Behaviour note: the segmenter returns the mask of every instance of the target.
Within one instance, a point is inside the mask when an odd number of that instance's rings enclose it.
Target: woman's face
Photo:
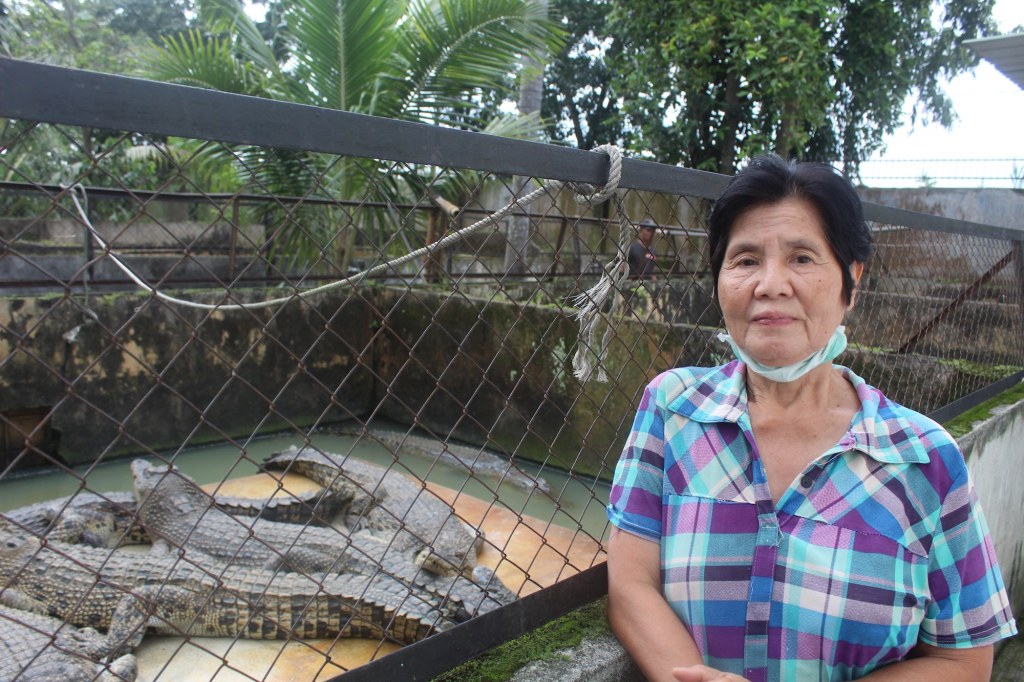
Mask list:
[[[724,260],[718,279],[718,296],[728,331],[735,342],[756,360],[769,366],[782,366],[801,361],[824,346],[841,323],[847,307],[842,296],[842,265],[827,242],[821,221],[813,205],[802,199],[790,198],[775,204],[756,206],[741,214],[731,228]],[[859,281],[864,265],[855,262],[850,270],[855,283]]]

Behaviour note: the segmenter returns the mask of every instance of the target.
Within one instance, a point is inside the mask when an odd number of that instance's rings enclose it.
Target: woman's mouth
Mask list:
[[[775,326],[787,324],[792,322],[793,318],[787,315],[776,313],[764,313],[753,316],[753,323],[768,326]]]

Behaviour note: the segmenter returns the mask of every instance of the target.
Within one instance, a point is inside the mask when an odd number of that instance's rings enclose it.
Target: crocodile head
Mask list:
[[[441,576],[461,576],[472,579],[472,572],[477,563],[477,557],[483,548],[484,542],[483,532],[467,524],[452,514],[444,521],[439,530],[435,528],[426,528],[430,532],[424,536],[433,536],[433,541],[428,545],[423,546],[414,556],[414,563],[422,569]]]
[[[32,560],[40,550],[41,546],[39,539],[6,520],[0,516],[0,589],[6,588],[11,580],[15,578],[18,572]]]
[[[455,575],[457,572],[452,564],[432,551],[431,547],[424,547],[416,553],[414,560],[415,565],[425,570],[438,575],[445,576]]]
[[[170,519],[176,519],[204,514],[212,505],[211,497],[177,469],[170,465],[154,465],[142,459],[132,461],[131,467],[134,493],[139,506],[139,515],[144,524],[160,515]]]
[[[461,575],[465,577],[471,577],[474,566],[472,562],[454,560],[436,552],[430,547],[424,547],[415,554],[414,564],[425,570],[440,576],[452,576]]]

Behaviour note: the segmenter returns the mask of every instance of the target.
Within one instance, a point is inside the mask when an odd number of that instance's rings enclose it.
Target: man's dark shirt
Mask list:
[[[630,279],[648,279],[654,274],[655,264],[655,255],[651,247],[645,246],[641,241],[637,240],[630,245],[627,257]]]

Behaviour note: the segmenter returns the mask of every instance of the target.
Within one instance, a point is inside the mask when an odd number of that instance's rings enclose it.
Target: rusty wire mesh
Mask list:
[[[645,381],[671,366],[727,361],[705,253],[704,224],[711,196],[664,194],[636,188],[619,191],[630,222],[657,222],[655,277],[631,281],[610,324],[609,383],[577,382],[570,366],[579,339],[572,298],[593,285],[616,251],[619,230],[614,207],[576,205],[567,189],[547,196],[454,245],[383,273],[312,296],[303,293],[422,247],[485,216],[546,180],[455,168],[121,133],[8,119],[0,135],[0,347],[3,529],[5,536],[3,603],[27,591],[57,620],[52,629],[109,625],[126,598],[148,617],[119,638],[147,634],[135,652],[149,680],[326,678],[602,562],[607,485]],[[848,323],[851,348],[843,360],[894,399],[926,413],[1024,367],[1021,242],[875,223],[877,249]],[[233,310],[192,308],[158,298],[131,280],[124,267],[153,289],[201,304],[247,304],[285,296],[289,302],[269,308]],[[108,640],[105,659],[66,646],[77,660],[108,660],[126,648]],[[516,247],[507,238],[518,220],[529,239]],[[130,462],[141,457],[155,469],[137,465],[134,497]],[[75,186],[85,187],[80,209],[72,199]],[[316,460],[303,470],[296,448]],[[176,551],[143,554],[151,544]],[[0,625],[21,622],[4,610]]]

